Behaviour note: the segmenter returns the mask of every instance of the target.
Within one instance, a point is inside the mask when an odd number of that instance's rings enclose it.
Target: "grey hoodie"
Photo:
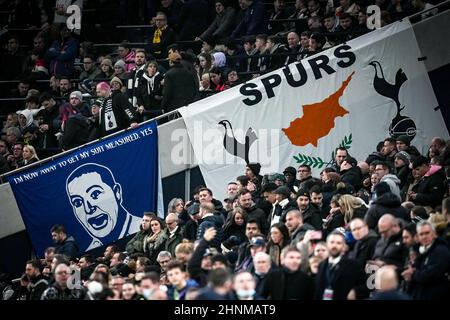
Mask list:
[[[392,174],[387,174],[381,178],[380,182],[386,182],[389,186],[390,189],[393,194],[397,196],[400,200],[401,202],[400,190],[399,186],[401,182],[401,180],[396,176]]]

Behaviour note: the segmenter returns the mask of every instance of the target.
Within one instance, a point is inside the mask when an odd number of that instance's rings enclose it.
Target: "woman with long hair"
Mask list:
[[[348,194],[345,194],[340,196],[338,201],[341,211],[344,216],[344,222],[346,226],[350,221],[355,218],[359,218],[364,219],[366,213],[368,209],[366,205],[362,199],[353,196]]]
[[[208,73],[212,67],[212,58],[210,54],[208,53],[201,53],[197,56],[198,58],[199,63],[198,72],[198,76],[200,80],[201,78],[204,73]]]
[[[326,218],[323,225],[323,231],[324,233],[323,238],[326,238],[327,235],[337,228],[342,227],[345,225],[344,216],[341,210],[339,202],[339,198],[342,197],[338,194],[333,196],[330,202],[330,212]]]
[[[280,222],[272,225],[270,229],[269,240],[267,246],[267,252],[271,257],[272,261],[278,266],[282,265],[281,264],[281,253],[282,249],[288,245],[290,240],[289,233],[287,228],[284,223]]]
[[[22,154],[23,160],[23,166],[25,166],[29,164],[34,163],[39,161],[39,157],[37,155],[35,148],[31,145],[25,145],[23,148]]]
[[[226,240],[233,236],[237,237],[240,243],[244,242],[246,238],[245,231],[245,227],[248,220],[248,216],[244,209],[237,207],[232,210],[230,218],[226,222],[223,227],[223,239]]]
[[[163,221],[156,217],[151,219],[150,224],[151,231],[150,235],[146,239],[147,246],[148,252],[148,256],[151,265],[157,264],[157,257],[160,251],[164,250],[165,243],[167,239],[167,235],[164,231],[165,227]]]
[[[169,202],[168,207],[168,209],[167,214],[171,213],[175,213],[177,215],[178,219],[178,224],[181,225],[185,225],[188,220],[189,222],[190,218],[185,207],[185,203],[183,199],[179,198],[174,198]]]

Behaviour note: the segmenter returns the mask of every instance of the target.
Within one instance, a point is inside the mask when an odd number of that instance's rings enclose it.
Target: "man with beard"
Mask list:
[[[137,106],[137,97],[138,93],[139,83],[144,74],[145,70],[146,60],[146,55],[145,50],[141,49],[137,49],[135,57],[135,66],[130,72],[127,82],[127,92],[128,100],[132,105],[135,109]]]
[[[322,220],[320,211],[315,204],[311,203],[310,198],[309,192],[305,190],[300,190],[297,194],[297,201],[298,207],[303,216],[303,221],[311,225],[317,230],[322,230]]]
[[[241,207],[246,211],[249,220],[251,219],[255,219],[261,227],[262,234],[267,234],[269,227],[266,215],[264,211],[256,206],[252,199],[251,192],[247,189],[243,189],[238,192],[238,202]]]
[[[56,245],[55,248],[55,254],[62,254],[68,256],[66,257],[72,258],[76,257],[79,251],[78,245],[75,240],[72,236],[68,236],[63,225],[56,225],[51,228],[51,234],[52,238]]]
[[[366,293],[365,287],[366,283],[366,279],[363,268],[358,262],[348,259],[344,254],[346,249],[345,236],[338,231],[334,231],[327,236],[327,248],[329,252],[329,258],[321,262],[316,279],[315,300],[346,300],[351,291],[361,297]]]
[[[41,273],[41,264],[39,260],[29,260],[26,265],[25,273],[27,277],[30,281],[29,291],[29,300],[40,300],[41,296],[48,286],[48,281]]]
[[[127,243],[126,248],[127,254],[130,256],[143,256],[146,250],[147,242],[146,240],[151,231],[150,227],[150,223],[152,218],[156,217],[155,213],[145,212],[141,222],[140,231],[136,233],[134,237]]]

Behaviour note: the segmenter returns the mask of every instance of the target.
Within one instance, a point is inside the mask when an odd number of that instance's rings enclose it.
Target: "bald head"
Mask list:
[[[266,274],[269,270],[271,266],[271,259],[270,255],[264,252],[257,252],[253,258],[254,267],[257,274]]]
[[[167,226],[170,231],[174,230],[178,224],[178,218],[176,214],[174,213],[169,213],[166,217],[165,222]]]
[[[395,217],[393,215],[389,214],[385,214],[379,219],[378,224],[378,231],[380,235],[384,238],[388,238],[394,234],[394,229],[397,225],[397,221]]]
[[[394,267],[389,265],[388,265],[381,267],[376,273],[375,278],[375,282],[377,290],[382,292],[394,290],[398,288],[398,280],[396,272]]]

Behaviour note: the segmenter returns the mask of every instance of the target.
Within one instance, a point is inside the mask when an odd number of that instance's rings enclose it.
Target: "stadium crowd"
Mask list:
[[[47,248],[44,258],[27,261],[23,276],[16,281],[2,283],[2,299],[58,300],[75,299],[172,300],[195,299],[290,299],[313,300],[376,299],[449,299],[450,237],[450,208],[448,176],[450,143],[439,137],[432,138],[427,154],[421,154],[406,135],[380,141],[371,155],[350,155],[346,148],[338,148],[335,153],[335,163],[313,178],[310,166],[286,167],[283,172],[260,176],[260,164],[249,163],[244,173],[226,185],[227,199],[215,199],[210,189],[199,185],[191,199],[173,199],[163,220],[151,212],[143,213],[141,229],[123,248],[111,243],[100,257],[78,252],[77,240],[65,232],[64,225],[55,225],[50,232],[56,246]],[[0,174],[19,168],[64,150],[73,148],[225,90],[251,78],[299,60],[367,32],[365,7],[376,2],[382,9],[382,25],[433,6],[421,0],[377,1],[334,1],[298,0],[292,5],[276,0],[268,11],[261,0],[242,0],[238,2],[193,0],[127,1],[126,21],[151,21],[152,28],[146,44],[137,48],[124,40],[113,52],[98,52],[89,40],[96,41],[115,38],[112,26],[121,19],[118,1],[103,1],[96,4],[100,24],[92,23],[93,31],[70,32],[64,23],[64,7],[57,4],[74,2],[57,0],[54,12],[45,7],[46,1],[11,1],[11,26],[46,26],[33,40],[33,48],[26,54],[22,50],[20,37],[9,33],[1,56],[2,80],[17,80],[17,86],[4,96],[17,99],[5,107],[9,109],[0,140]],[[31,14],[40,8],[42,15]]]
[[[24,275],[13,284],[4,283],[3,299],[92,299],[138,299],[157,300],[211,299],[228,300],[268,299],[331,300],[377,299],[421,300],[448,299],[450,294],[450,203],[448,183],[450,144],[441,138],[433,137],[427,156],[422,156],[405,135],[380,141],[378,148],[363,161],[358,161],[343,147],[336,149],[334,164],[322,170],[319,177],[313,177],[309,166],[287,167],[283,172],[260,175],[261,165],[249,162],[243,174],[224,186],[227,196],[221,202],[207,187],[197,186],[191,199],[173,198],[163,220],[150,211],[143,214],[140,230],[121,248],[113,243],[108,245],[102,256],[80,253],[75,239],[66,232],[63,225],[55,225],[50,231],[56,246],[45,249],[45,258],[27,261]]]
[[[395,1],[346,0],[334,1],[300,0],[288,3],[283,0],[265,3],[261,0],[219,1],[208,0],[114,1],[37,1],[23,0],[19,1],[4,1],[5,10],[0,17],[6,26],[0,34],[1,49],[0,96],[2,103],[0,114],[5,120],[1,127],[1,141],[7,144],[0,152],[0,174],[80,145],[134,124],[174,110],[195,101],[215,94],[255,77],[347,41],[368,31],[366,7],[376,3],[381,9],[380,22],[381,26],[419,11],[432,8],[438,1],[407,0]],[[81,29],[68,29],[65,22],[71,14],[66,12],[68,5],[77,5],[83,10]],[[116,25],[143,23],[149,28],[117,30]],[[106,42],[119,41],[112,49]],[[116,120],[111,127],[107,126],[111,117]],[[124,39],[139,41],[136,46]],[[434,9],[423,14],[435,14]]]

